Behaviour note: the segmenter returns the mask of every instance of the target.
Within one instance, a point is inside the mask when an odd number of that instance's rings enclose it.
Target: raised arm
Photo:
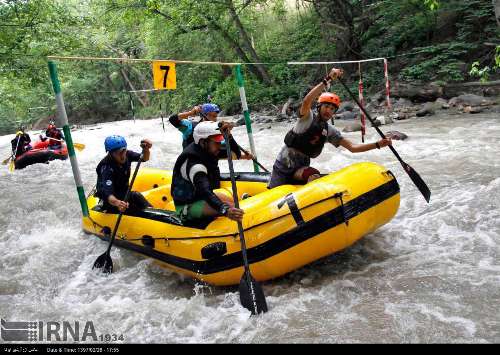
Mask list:
[[[328,75],[324,78],[322,82],[317,85],[305,96],[299,109],[299,119],[307,118],[307,115],[311,108],[313,103],[319,96],[323,91],[330,81],[337,78],[343,75],[343,71],[340,69],[332,68]]]

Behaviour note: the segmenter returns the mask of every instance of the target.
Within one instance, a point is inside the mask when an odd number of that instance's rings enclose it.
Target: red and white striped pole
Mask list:
[[[358,63],[359,77],[358,92],[359,100],[361,104],[361,105],[364,109],[365,104],[363,94],[363,85],[361,73],[361,65],[362,64]],[[364,143],[364,137],[366,133],[366,118],[364,113],[362,109],[360,112],[361,129],[361,133],[362,143]]]
[[[390,101],[390,85],[388,73],[388,62],[386,58],[384,58],[384,74],[385,78],[386,94],[386,105],[388,110],[390,110],[392,109]]]

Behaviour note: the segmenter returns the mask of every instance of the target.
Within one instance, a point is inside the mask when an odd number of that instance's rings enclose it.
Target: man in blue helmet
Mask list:
[[[183,150],[192,143],[194,142],[193,133],[195,128],[200,122],[209,121],[216,122],[220,109],[216,104],[210,103],[206,103],[200,106],[195,106],[192,110],[173,115],[169,117],[169,120],[173,126],[177,128],[183,134]],[[231,150],[234,154],[234,159],[243,159],[248,160],[252,159],[252,156],[248,154],[242,154],[239,146],[230,134],[230,139]],[[201,117],[198,121],[187,119],[190,117],[194,117],[198,115]],[[222,155],[226,151],[224,143],[221,147]],[[228,123],[223,123],[226,129],[230,125],[232,129],[232,124]]]
[[[122,136],[114,135],[106,138],[104,143],[107,154],[105,158],[101,160],[96,169],[98,177],[95,195],[101,199],[103,203],[103,209],[110,213],[114,213],[123,212],[128,209],[142,210],[147,207],[151,207],[151,204],[145,199],[141,193],[131,191],[128,202],[123,201],[127,192],[130,176],[132,162],[138,162],[141,154],[127,149],[127,142]],[[151,141],[144,138],[141,142],[141,148],[143,148],[143,162],[148,161],[150,156]]]

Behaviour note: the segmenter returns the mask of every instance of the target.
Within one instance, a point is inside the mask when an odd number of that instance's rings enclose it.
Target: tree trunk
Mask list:
[[[212,19],[207,17],[207,21],[209,22],[209,26],[221,34],[224,39],[232,49],[233,49],[243,62],[252,62],[248,57],[245,52],[241,47],[238,42],[233,39],[228,32]],[[264,82],[264,78],[261,73],[256,67],[255,65],[248,65],[249,69],[260,81]]]
[[[334,43],[336,48],[336,59],[352,59],[361,58],[361,45],[357,31],[354,25],[355,19],[363,14],[363,5],[355,6],[344,0],[312,0],[315,9],[321,19],[325,34],[335,33],[332,35],[327,35],[327,41]],[[370,21],[365,21],[362,25],[362,30],[366,31]]]
[[[129,87],[129,91],[135,91],[136,89],[130,79],[125,69],[121,67],[120,72],[121,74],[124,79]],[[149,106],[149,101],[147,97],[143,92],[142,96],[141,93],[135,92],[134,93],[135,95],[143,107],[145,107]]]
[[[238,30],[244,46],[250,54],[253,59],[257,63],[261,61],[258,55],[252,45],[252,43],[237,13],[232,0],[227,0],[226,2],[230,13],[232,18],[235,23]],[[260,64],[256,64],[255,66],[262,76],[263,80],[266,84],[271,84],[271,79],[264,66]]]
[[[496,21],[497,21],[497,25],[500,26],[500,0],[492,0],[494,8]]]

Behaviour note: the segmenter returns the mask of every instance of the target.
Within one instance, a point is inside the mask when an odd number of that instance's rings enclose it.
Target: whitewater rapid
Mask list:
[[[346,250],[263,285],[270,311],[264,315],[253,318],[240,304],[237,290],[205,286],[160,267],[147,258],[129,251],[112,249],[115,273],[106,278],[91,269],[94,260],[105,251],[107,244],[81,231],[81,213],[69,160],[34,165],[10,174],[6,166],[0,166],[0,317],[10,321],[93,321],[97,332],[123,334],[126,343],[214,342],[500,342],[500,160],[498,145],[500,138],[499,114],[455,115],[441,113],[430,118],[409,120],[382,127],[382,131],[399,130],[409,135],[409,140],[394,142],[395,149],[424,179],[432,191],[431,203],[427,204],[390,151],[386,149],[356,154],[329,145],[313,164],[323,172],[333,171],[358,161],[374,161],[392,169],[401,187],[401,205],[395,219]],[[72,132],[73,140],[85,144],[86,148],[77,154],[86,194],[96,182],[95,167],[104,155],[103,141],[107,135],[120,134],[127,138],[130,148],[138,151],[141,138],[150,138],[154,143],[151,159],[145,166],[171,169],[181,149],[181,136],[166,120],[164,133],[160,119],[140,121],[121,121],[79,128]],[[270,170],[290,123],[254,124],[254,135],[259,161]],[[0,137],[1,160],[9,155],[11,135]],[[245,127],[234,129],[235,139],[248,148]],[[235,171],[251,171],[251,163],[235,161]],[[359,132],[343,134],[357,143],[361,140]],[[369,128],[367,142],[378,139],[375,131]],[[221,171],[227,171],[227,162],[221,162]]]

